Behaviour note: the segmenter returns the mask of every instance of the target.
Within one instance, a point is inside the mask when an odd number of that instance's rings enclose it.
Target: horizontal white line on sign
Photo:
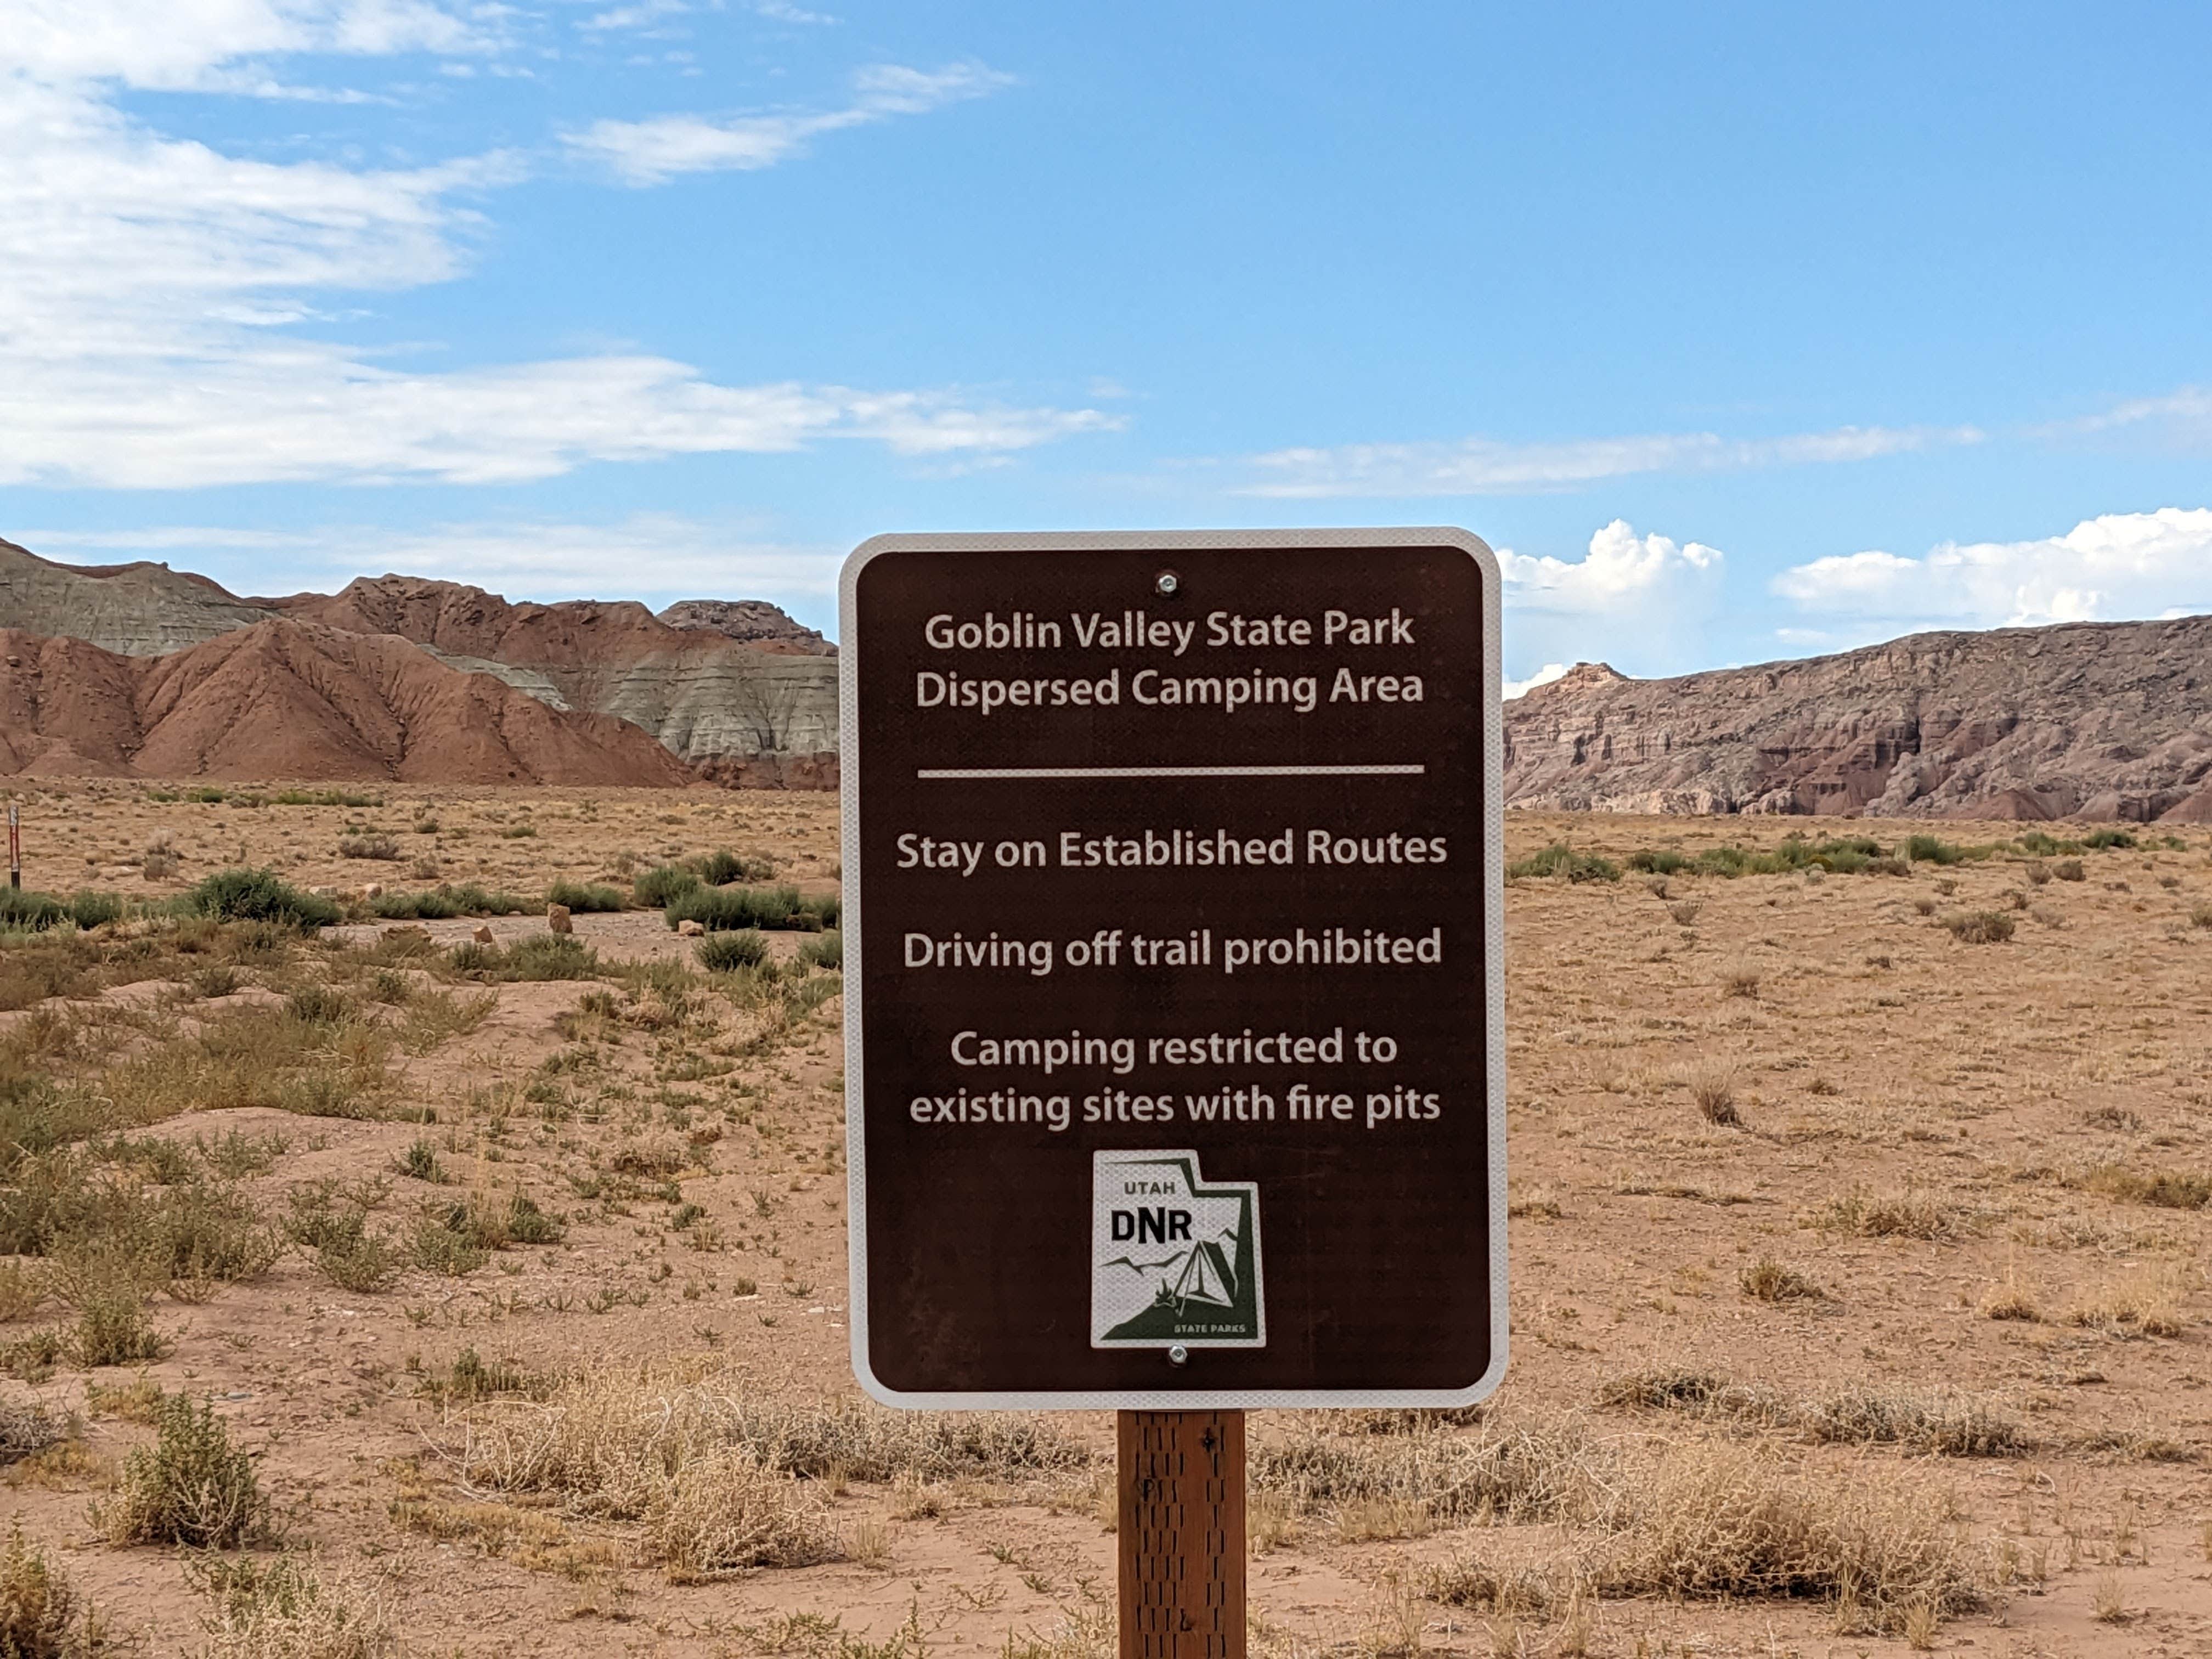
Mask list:
[[[1426,770],[1423,763],[1403,764],[1313,764],[1067,768],[921,769],[915,773],[919,781],[939,781],[1199,777],[1423,775]]]

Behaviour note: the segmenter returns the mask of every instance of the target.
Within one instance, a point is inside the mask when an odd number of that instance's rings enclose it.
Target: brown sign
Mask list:
[[[1464,532],[1416,531],[876,538],[848,561],[842,597],[848,1067],[854,1367],[871,1393],[896,1404],[1146,1407],[1464,1402],[1494,1389],[1505,1363],[1498,615],[1495,560]]]

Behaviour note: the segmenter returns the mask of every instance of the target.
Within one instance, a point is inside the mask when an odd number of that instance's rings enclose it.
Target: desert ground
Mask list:
[[[680,1654],[891,1659],[977,1650],[1021,1659],[1112,1651],[1111,1423],[1101,1417],[908,1418],[865,1403],[847,1368],[839,976],[822,933],[771,930],[767,966],[706,974],[656,908],[579,912],[572,945],[550,939],[542,899],[556,880],[632,892],[641,874],[718,851],[818,903],[839,876],[834,798],[709,791],[365,789],[356,797],[95,782],[22,787],[27,889],[118,895],[119,918],[6,935],[0,957],[0,1504],[20,1531],[0,1559],[0,1614],[23,1651],[280,1656]],[[1255,1413],[1251,1647],[1259,1655],[2182,1655],[2212,1650],[2204,1249],[2212,1173],[2212,860],[2203,830],[2103,848],[2022,847],[2023,825],[1512,817],[1509,860],[1566,845],[1508,885],[1512,1365],[1490,1407],[1462,1415]],[[149,913],[220,870],[246,866],[334,896],[349,914],[325,930]],[[1937,833],[1936,855],[1845,871],[1637,870],[1722,847]],[[441,883],[517,895],[521,910],[409,921],[370,914]]]

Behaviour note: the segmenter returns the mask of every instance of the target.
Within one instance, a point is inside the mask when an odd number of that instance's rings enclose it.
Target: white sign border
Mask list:
[[[1173,1410],[1336,1407],[1447,1408],[1479,1403],[1500,1386],[1509,1358],[1504,1001],[1501,584],[1498,559],[1483,540],[1456,526],[878,535],[864,541],[845,561],[840,578],[840,736],[848,1182],[848,1320],[854,1374],[866,1395],[885,1406],[915,1410]],[[1483,598],[1484,801],[1491,1267],[1491,1364],[1480,1379],[1459,1389],[1279,1389],[1183,1388],[1106,1390],[920,1392],[891,1389],[875,1376],[869,1363],[860,947],[865,899],[860,876],[858,667],[863,646],[858,618],[857,584],[863,568],[878,556],[909,552],[1040,552],[1389,547],[1455,547],[1476,561]]]

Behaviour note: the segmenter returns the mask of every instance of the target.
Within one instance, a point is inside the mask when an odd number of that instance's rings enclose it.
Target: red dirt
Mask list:
[[[289,617],[359,634],[391,634],[452,653],[538,667],[620,662],[725,641],[662,624],[641,603],[575,601],[553,605],[512,603],[477,587],[426,578],[391,574],[356,580],[334,596],[305,593],[270,602]]]
[[[219,779],[392,780],[426,783],[522,783],[677,786],[693,781],[691,771],[641,729],[612,717],[555,710],[488,676],[451,670],[400,640],[278,619],[234,632],[165,658],[128,659],[82,642],[0,630],[0,773],[40,775],[204,776]]]

